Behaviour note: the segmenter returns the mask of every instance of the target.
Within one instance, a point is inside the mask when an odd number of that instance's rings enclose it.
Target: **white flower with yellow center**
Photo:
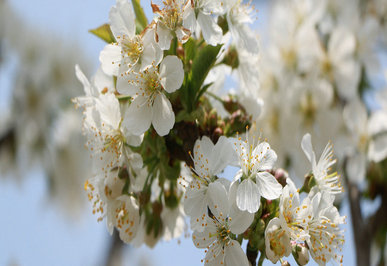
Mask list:
[[[289,256],[292,250],[291,246],[290,237],[287,231],[281,228],[281,223],[278,217],[274,217],[269,223],[266,228],[265,233],[265,240],[266,256],[271,262],[275,263],[281,258],[285,256]]]
[[[243,233],[250,225],[254,219],[254,215],[247,212],[240,211],[235,205],[236,190],[238,184],[234,182],[234,183],[230,188],[229,194],[221,182],[213,183],[214,187],[212,191],[214,198],[219,199],[209,205],[209,214],[206,218],[205,223],[205,227],[203,232],[195,231],[192,236],[194,244],[197,248],[207,248],[206,255],[203,261],[205,265],[223,265],[230,266],[237,265],[248,266],[249,264],[246,255],[243,251],[238,241],[234,240],[235,235]]]
[[[222,30],[213,17],[213,15],[219,15],[222,11],[222,2],[219,0],[194,0],[187,4],[184,9],[183,24],[184,27],[189,29],[191,32],[195,32],[199,26],[203,35],[204,40],[209,44],[213,46],[219,44],[222,40],[223,33]]]
[[[379,162],[387,157],[387,124],[386,120],[387,116],[387,109],[383,110],[378,110],[371,113],[370,117],[368,117],[366,106],[364,104],[360,99],[355,99],[347,104],[344,109],[343,114],[344,120],[351,136],[351,146],[348,151],[348,159],[346,167],[346,171],[351,181],[357,183],[362,182],[365,178],[367,163],[370,161]]]
[[[332,194],[338,194],[342,192],[343,188],[340,182],[340,177],[336,172],[328,173],[333,165],[336,163],[336,159],[333,159],[334,154],[333,153],[332,144],[330,143],[327,144],[317,164],[316,161],[316,156],[313,150],[311,139],[311,135],[309,133],[304,135],[301,144],[303,150],[308,159],[312,165],[312,170],[313,176],[315,180],[320,191],[326,191]]]
[[[184,72],[181,60],[174,56],[168,56],[164,58],[159,67],[153,65],[142,72],[133,72],[118,78],[117,87],[118,92],[124,95],[132,96],[132,101],[126,112],[123,122],[123,127],[127,129],[135,135],[142,135],[152,124],[157,133],[161,136],[168,134],[175,122],[175,116],[170,102],[164,93],[164,91],[171,93],[175,91],[181,87],[184,77]]]
[[[258,39],[256,33],[246,24],[251,24],[253,21],[251,14],[254,10],[249,4],[242,4],[242,0],[224,0],[223,3],[227,12],[227,20],[228,26],[234,42],[239,50],[240,49],[248,52],[255,55],[259,53],[259,44]]]
[[[312,257],[319,265],[324,265],[332,259],[342,264],[342,256],[338,255],[337,253],[342,251],[342,246],[344,243],[344,232],[338,227],[345,223],[345,217],[340,215],[337,209],[333,204],[334,196],[326,192],[318,192],[310,199],[313,207],[312,219],[309,220],[308,224],[310,237],[306,240]]]
[[[112,7],[109,14],[110,26],[117,43],[109,44],[101,51],[100,58],[101,66],[105,73],[116,76],[125,73],[135,67],[137,71],[151,66],[152,62],[156,65],[162,60],[162,51],[155,41],[154,36],[154,28],[149,28],[144,31],[140,35],[136,35],[135,15],[131,4],[126,0],[117,0],[116,6]]]
[[[277,157],[276,153],[271,149],[269,144],[266,142],[259,143],[256,147],[254,143],[249,143],[247,136],[244,142],[240,137],[237,139],[233,139],[234,146],[239,158],[239,165],[241,169],[234,178],[236,180],[241,180],[238,190],[236,199],[237,205],[242,211],[246,210],[251,213],[255,213],[259,209],[261,196],[267,199],[272,200],[278,198],[282,192],[282,187],[268,170],[272,169]]]
[[[142,136],[133,135],[121,126],[121,115],[119,103],[114,94],[110,93],[102,94],[96,99],[94,108],[88,108],[85,110],[84,129],[88,140],[87,145],[91,153],[93,160],[93,175],[101,175],[107,177],[113,168],[117,167],[121,167],[126,164],[134,169],[140,169],[142,166],[142,160],[140,155],[132,152],[130,148],[126,144],[133,146],[138,146],[142,141]]]
[[[152,8],[154,13],[158,15],[156,19],[156,40],[162,50],[168,50],[170,47],[171,40],[176,36],[180,42],[185,43],[189,38],[191,33],[189,29],[185,28],[183,25],[183,18],[184,6],[187,4],[185,0],[167,0],[162,2],[164,3],[164,9],[160,9],[158,5],[152,3]]]
[[[204,136],[196,141],[194,147],[193,156],[194,168],[192,168],[193,173],[193,177],[186,190],[186,193],[184,199],[184,211],[190,218],[191,229],[198,231],[203,231],[205,224],[207,213],[207,208],[214,199],[211,191],[217,188],[216,183],[229,186],[229,181],[222,179],[217,179],[216,175],[221,173],[228,164],[232,163],[233,150],[231,145],[226,137],[221,136],[215,146],[208,137]],[[225,197],[221,200],[227,200]]]
[[[306,198],[300,206],[299,194],[293,182],[289,178],[285,181],[287,181],[287,185],[283,189],[282,194],[280,198],[279,211],[279,217],[281,224],[281,228],[287,231],[292,241],[304,242],[308,237],[308,230],[307,223],[312,217],[311,215],[312,209],[309,198]]]

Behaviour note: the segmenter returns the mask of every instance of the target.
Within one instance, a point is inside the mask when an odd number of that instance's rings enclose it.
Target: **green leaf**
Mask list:
[[[192,74],[191,78],[192,88],[194,89],[195,93],[196,94],[200,89],[202,85],[210,70],[213,66],[215,64],[216,58],[221,48],[221,45],[215,46],[208,45],[201,49],[198,54],[195,58],[193,62],[192,69]]]
[[[108,43],[115,43],[116,41],[114,36],[110,28],[110,25],[106,23],[97,28],[89,30],[89,32],[93,34],[103,40]]]
[[[136,30],[137,34],[138,34],[144,30],[147,27],[148,23],[148,22],[142,7],[140,3],[140,0],[132,0],[132,3],[136,17]]]
[[[196,97],[195,101],[198,101],[200,98],[208,89],[213,83],[208,83],[210,84],[207,84],[201,88]]]
[[[185,54],[184,58],[185,60],[185,64],[188,64],[191,59],[192,61],[194,57],[195,57],[197,49],[197,47],[196,43],[194,39],[190,38],[187,42],[183,44]]]
[[[216,46],[212,46],[208,45],[201,49],[193,60],[191,72],[188,77],[188,89],[186,92],[188,95],[187,99],[190,103],[189,108],[189,112],[193,110],[199,95],[202,85],[210,70],[214,65],[216,61],[219,52],[221,48],[221,45]]]

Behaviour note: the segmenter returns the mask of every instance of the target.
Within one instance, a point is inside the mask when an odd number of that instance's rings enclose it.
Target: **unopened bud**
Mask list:
[[[292,252],[293,256],[298,264],[299,265],[306,265],[309,261],[309,253],[308,248],[304,245],[306,244],[297,244],[293,246]]]
[[[289,176],[289,175],[284,169],[280,168],[279,168],[274,171],[274,175],[277,180],[283,187],[287,185],[286,180]]]

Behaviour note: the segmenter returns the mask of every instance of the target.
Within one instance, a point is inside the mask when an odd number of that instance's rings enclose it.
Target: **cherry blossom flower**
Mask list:
[[[248,138],[244,142],[240,137],[237,139],[233,139],[234,146],[239,158],[239,164],[241,169],[234,178],[236,180],[241,180],[238,190],[236,199],[237,201],[237,205],[242,211],[246,210],[251,213],[255,213],[259,209],[261,196],[270,200],[278,198],[282,191],[282,186],[277,181],[274,176],[267,171],[272,169],[277,157],[276,153],[272,150],[267,142],[263,142],[254,147],[255,143],[249,143]]]
[[[183,22],[183,26],[188,29],[192,32],[195,32],[199,26],[203,35],[204,40],[209,44],[213,46],[219,44],[222,40],[223,34],[222,30],[213,17],[213,15],[220,14],[222,13],[222,2],[219,0],[195,0],[188,3],[184,9]]]
[[[164,3],[164,8],[162,9],[157,5],[152,3],[153,12],[159,15],[155,18],[156,24],[156,40],[162,50],[168,50],[170,47],[171,40],[176,36],[180,42],[185,43],[189,38],[191,33],[189,29],[185,28],[183,24],[184,8],[188,3],[184,0],[165,0]]]
[[[287,231],[281,228],[281,223],[278,217],[274,217],[269,223],[266,228],[265,233],[265,242],[266,254],[267,258],[274,263],[275,263],[281,258],[285,256],[289,256],[291,252],[291,248],[290,237]]]
[[[320,265],[324,265],[332,259],[342,264],[342,256],[338,255],[337,252],[341,252],[342,245],[344,244],[344,231],[339,228],[339,225],[345,224],[345,217],[340,215],[337,209],[333,204],[334,196],[326,192],[317,192],[314,196],[312,192],[309,196],[313,209],[312,217],[308,223],[310,237],[306,239],[312,258]]]
[[[126,0],[117,0],[116,6],[112,7],[109,14],[110,26],[117,43],[109,44],[100,52],[100,60],[103,71],[109,75],[113,75],[117,76],[130,70],[134,67],[141,71],[151,66],[153,62],[156,66],[159,64],[162,58],[162,52],[154,39],[154,30],[151,26],[139,35],[135,33],[136,28],[134,11],[131,3]]]
[[[216,175],[222,172],[226,166],[233,162],[233,152],[232,147],[227,138],[223,136],[219,138],[219,139],[215,146],[208,137],[204,136],[196,141],[194,147],[193,156],[194,168],[192,168],[193,173],[193,177],[186,190],[186,193],[184,199],[184,209],[186,214],[191,217],[190,222],[192,230],[201,231],[204,229],[205,220],[207,215],[207,208],[214,199],[214,195],[210,192],[217,187],[218,183],[225,182],[227,186],[229,185],[225,179],[217,179]],[[223,198],[222,200],[227,200],[227,198]]]
[[[224,265],[228,266],[235,265],[249,265],[247,258],[238,241],[234,240],[232,234],[241,234],[247,229],[253,220],[254,215],[245,211],[243,212],[238,209],[234,204],[236,195],[236,189],[237,183],[234,183],[230,188],[229,194],[223,184],[219,183],[212,183],[211,192],[217,200],[209,205],[210,215],[206,216],[205,224],[203,232],[195,231],[192,236],[194,244],[197,248],[207,248],[208,250],[203,261],[205,265]]]
[[[142,72],[131,72],[118,78],[117,89],[120,94],[132,96],[132,101],[125,115],[122,125],[135,135],[142,135],[152,124],[157,133],[161,136],[168,134],[175,122],[175,116],[170,102],[164,93],[164,91],[171,93],[179,89],[182,84],[184,77],[184,72],[181,60],[174,56],[166,56],[159,66],[153,65]]]
[[[337,194],[342,192],[343,188],[340,182],[340,177],[336,172],[328,173],[333,165],[336,163],[336,159],[333,159],[333,148],[331,143],[327,144],[317,164],[316,161],[316,156],[313,150],[311,139],[311,135],[309,133],[304,135],[301,144],[303,150],[308,159],[312,165],[312,169],[313,177],[315,180],[320,191],[326,191],[332,194]]]

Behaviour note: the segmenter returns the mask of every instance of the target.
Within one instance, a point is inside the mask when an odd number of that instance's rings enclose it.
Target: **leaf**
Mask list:
[[[198,55],[195,58],[193,62],[192,69],[192,73],[191,80],[193,89],[197,92],[199,91],[202,85],[210,70],[216,62],[217,56],[220,50],[222,45],[215,46],[207,45],[199,51]]]
[[[198,101],[200,98],[208,89],[213,83],[212,82],[208,84],[207,84],[201,89],[200,90],[197,95],[195,100]]]
[[[195,41],[191,38],[189,38],[189,40],[185,43],[183,45],[185,54],[184,58],[185,60],[185,64],[188,64],[190,60],[192,60],[195,56],[197,50],[197,46]]]
[[[116,41],[114,36],[110,28],[110,25],[106,23],[97,28],[89,30],[89,32],[93,34],[103,40],[108,43],[115,43]]]
[[[136,17],[136,30],[137,34],[139,33],[147,27],[148,23],[148,22],[142,7],[140,3],[140,0],[132,0],[132,3]]]
[[[193,110],[196,103],[197,97],[200,93],[200,90],[204,81],[213,65],[215,64],[217,57],[222,45],[212,46],[208,45],[201,49],[193,60],[191,72],[189,73],[188,80],[187,88],[185,92],[186,100],[189,101],[189,112]]]

